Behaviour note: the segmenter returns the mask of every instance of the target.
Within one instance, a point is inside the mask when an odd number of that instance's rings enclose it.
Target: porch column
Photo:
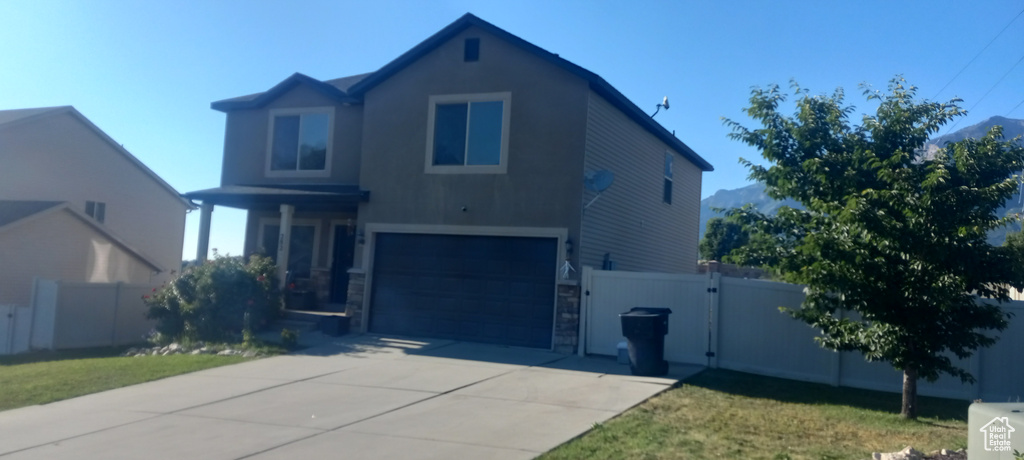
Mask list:
[[[294,209],[293,205],[283,204],[279,206],[281,215],[279,237],[277,255],[278,276],[281,288],[284,289],[287,284],[286,276],[289,259],[289,248],[292,220]]]
[[[201,263],[206,261],[208,257],[209,239],[211,225],[211,221],[214,204],[204,202],[200,207],[200,215],[199,232],[196,257],[197,261]]]

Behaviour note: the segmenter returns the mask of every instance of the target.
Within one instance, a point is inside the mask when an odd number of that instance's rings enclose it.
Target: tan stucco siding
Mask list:
[[[0,265],[0,304],[29,305],[34,278],[65,281],[107,283],[115,282],[136,283],[150,283],[152,271],[145,263],[67,211],[60,210],[14,225],[8,229],[0,230],[0,253],[3,261]]]
[[[566,227],[574,239],[578,234],[580,203],[582,196],[582,160],[585,137],[587,83],[581,79],[477,28],[469,28],[372,89],[364,97],[363,159],[360,186],[371,192],[370,202],[359,206],[360,223],[386,223],[465,226]],[[488,174],[434,174],[425,172],[426,164],[429,96],[510,92],[509,142],[506,173]],[[480,57],[478,62],[463,62],[463,45],[466,38],[480,38]]]
[[[164,277],[169,276],[169,271],[180,269],[185,222],[186,204],[71,113],[62,113],[32,122],[0,128],[0,165],[0,200],[32,200],[67,201],[78,210],[85,211],[86,200],[106,203],[104,225],[136,249],[150,257],[165,270]]]
[[[587,171],[608,170],[614,174],[614,183],[584,212],[580,245],[582,264],[600,268],[605,254],[609,253],[618,270],[696,273],[701,172],[698,167],[674,152],[672,204],[663,203],[665,151],[672,151],[667,145],[629,119],[602,97],[590,92],[585,167]],[[589,202],[597,194],[587,190],[583,202]]]
[[[221,185],[243,185],[308,183],[359,184],[360,150],[362,130],[362,107],[344,105],[303,85],[299,85],[280,96],[265,107],[258,109],[232,111],[227,115]],[[271,177],[267,176],[268,138],[271,111],[281,109],[319,108],[333,107],[332,146],[329,175],[320,177],[285,176]]]

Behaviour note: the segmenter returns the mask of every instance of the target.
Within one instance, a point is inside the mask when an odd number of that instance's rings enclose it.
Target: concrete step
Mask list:
[[[285,309],[287,310],[283,310],[283,318],[287,320],[304,321],[319,323],[323,317],[332,316],[345,316],[344,312],[338,312],[322,311],[318,310],[314,311],[292,310]]]
[[[284,318],[273,322],[267,330],[275,330],[279,331],[285,328],[293,330],[302,331],[316,330],[319,329],[319,317],[315,320],[295,319]]]

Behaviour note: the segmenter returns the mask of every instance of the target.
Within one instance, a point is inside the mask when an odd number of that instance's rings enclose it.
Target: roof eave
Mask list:
[[[693,150],[652,119],[602,78],[594,73],[471,14],[468,13],[362,80],[349,88],[348,94],[353,97],[361,97],[368,91],[452,37],[471,26],[475,26],[512,43],[541,59],[551,63],[589,82],[590,87],[629,117],[664,142],[679,152],[703,171],[713,171],[714,167]]]
[[[301,84],[307,85],[312,89],[340,103],[357,103],[361,100],[349,96],[347,93],[334,86],[300,73],[295,73],[277,84],[269,90],[258,95],[252,99],[246,100],[227,99],[211,103],[211,108],[225,113],[237,110],[260,108],[265,106],[286,92]]]
[[[620,110],[628,117],[636,122],[667,144],[675,149],[705,172],[713,171],[714,167],[692,149],[644,112],[608,83],[599,77],[598,81],[591,80],[590,87]]]

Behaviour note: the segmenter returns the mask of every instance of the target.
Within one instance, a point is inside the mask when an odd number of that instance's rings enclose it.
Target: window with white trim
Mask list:
[[[663,203],[671,204],[672,200],[673,173],[672,168],[674,157],[671,151],[665,152],[664,169],[664,176],[663,199]]]
[[[303,220],[298,220],[291,226],[289,246],[288,265],[287,270],[292,278],[310,278],[315,262],[319,229],[315,222]],[[261,225],[259,238],[261,251],[276,263],[280,240],[280,220],[273,220],[261,219]]]
[[[267,175],[272,176],[319,176],[328,175],[330,168],[330,155],[332,144],[333,108],[318,108],[314,109],[279,109],[270,111],[267,165]]]
[[[505,173],[507,168],[511,92],[480,94],[431,96],[429,100],[427,152],[425,170],[429,173]]]

